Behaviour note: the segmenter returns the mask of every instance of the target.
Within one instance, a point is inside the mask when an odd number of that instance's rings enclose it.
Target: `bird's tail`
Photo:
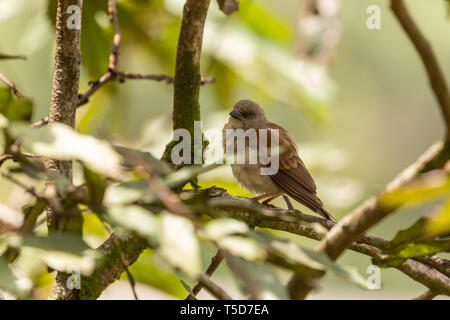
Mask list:
[[[335,221],[335,218],[323,207],[322,207],[318,210],[319,211],[317,212],[325,218],[332,221]]]

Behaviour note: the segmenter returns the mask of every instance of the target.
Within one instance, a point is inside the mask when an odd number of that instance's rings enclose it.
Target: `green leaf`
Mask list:
[[[6,109],[8,105],[12,100],[13,96],[10,88],[6,87],[1,87],[0,85],[0,110],[2,110]]]
[[[19,298],[23,296],[24,292],[18,285],[18,283],[17,279],[14,275],[10,269],[6,260],[1,257],[0,258],[0,289],[1,289],[14,295]]]
[[[33,105],[31,101],[26,99],[19,99],[13,96],[10,88],[0,87],[0,113],[4,116],[9,120],[14,121],[21,121],[28,122],[31,120],[33,109]]]
[[[427,226],[427,230],[429,234],[434,235],[439,235],[446,234],[450,233],[450,199],[448,199],[444,206],[438,209],[431,217]]]
[[[191,277],[196,279],[201,270],[200,247],[194,232],[194,228],[191,222],[184,218],[170,214],[165,213],[161,215],[161,229],[159,242],[160,244],[159,254],[169,262],[172,266],[181,270]]]
[[[110,25],[106,31],[102,26],[99,25],[97,17],[102,13],[106,16],[107,6],[107,0],[96,0],[94,1],[85,1],[83,4],[83,9],[81,41],[81,49],[83,64],[87,69],[89,73],[93,78],[98,79],[107,70],[108,64],[108,58],[111,47],[112,39],[112,32],[107,30],[113,30]],[[57,0],[49,0],[47,10],[50,21],[54,27],[56,24],[56,20]]]
[[[23,237],[9,237],[7,240],[11,247],[20,248],[22,255],[40,260],[44,262],[52,268],[59,271],[66,272],[70,269],[76,268],[84,275],[90,275],[94,269],[96,261],[100,256],[96,251],[89,248],[78,236],[65,234],[63,235],[55,235],[57,234],[46,237],[25,236]]]
[[[113,223],[118,225],[122,227],[135,232],[141,236],[154,243],[157,239],[159,234],[159,229],[161,228],[160,223],[156,217],[152,213],[145,209],[141,207],[137,206],[114,206],[107,209],[108,216],[112,219]]]
[[[37,199],[34,203],[27,205],[22,208],[22,210],[24,214],[24,223],[21,229],[22,233],[31,233],[33,230],[35,226],[37,219],[39,216],[45,209],[47,205],[46,201],[39,199]]]
[[[394,254],[388,255],[382,254],[377,256],[372,259],[373,263],[381,267],[396,267],[402,264],[406,259],[411,258],[415,258],[428,255],[433,255],[437,253],[450,251],[450,239],[444,240],[435,240],[429,241],[425,243],[420,243],[412,244],[404,248],[398,252]]]
[[[102,176],[90,170],[86,167],[83,167],[84,176],[88,192],[88,202],[95,207],[99,207],[102,206],[104,196],[106,188],[106,183],[102,177]]]
[[[190,166],[185,167],[166,176],[165,180],[166,184],[170,187],[174,187],[188,182],[199,175],[210,171],[222,165],[220,164],[211,164],[203,166],[198,165]]]
[[[107,188],[105,195],[105,203],[110,205],[127,204],[133,203],[139,201],[149,202],[156,198],[150,190],[149,191],[148,184],[143,180],[136,180],[134,181],[129,181],[121,183],[114,184]]]
[[[8,127],[9,123],[8,119],[1,114],[0,115],[0,129],[4,129]]]
[[[286,287],[276,274],[274,269],[261,263],[250,262],[240,258],[229,255],[226,258],[226,262],[232,271],[234,276],[237,280],[239,286],[244,293],[248,294],[255,299],[274,300],[276,299],[285,300],[289,299]]]
[[[283,18],[276,15],[273,10],[269,9],[262,2],[243,1],[241,11],[246,13],[241,16],[242,21],[253,31],[259,36],[272,41],[276,41],[283,44],[291,43],[293,37],[292,28],[287,24]]]
[[[380,200],[381,205],[387,207],[396,207],[404,205],[416,205],[424,203],[444,194],[450,192],[450,178],[445,174],[439,171],[435,171],[425,174],[414,181],[393,192],[388,193],[382,196]]]
[[[433,239],[432,235],[429,231],[429,227],[432,220],[429,218],[422,217],[410,227],[404,230],[399,231],[393,239],[382,246],[383,253],[373,258],[373,263],[383,267],[396,267],[403,263],[406,259],[429,255],[450,250],[450,240],[440,239]]]
[[[189,295],[189,299],[187,300],[198,300],[196,296],[193,292],[192,289],[185,281],[181,280],[180,281],[181,283],[188,293]]]
[[[227,251],[233,255],[238,256],[251,261],[263,261],[267,256],[267,251],[264,245],[254,239],[243,236],[250,231],[249,230],[248,226],[244,223],[234,219],[220,219],[218,220],[214,220],[208,223],[202,231],[201,234],[207,240],[215,242],[220,248]]]
[[[39,128],[30,128],[20,134],[23,148],[32,153],[42,156],[58,160],[79,160],[91,170],[105,175],[111,177],[117,177],[121,172],[120,164],[121,158],[109,143],[95,138],[91,136],[83,135],[78,133],[68,126],[58,123]]]
[[[248,238],[239,236],[229,236],[221,238],[217,242],[218,246],[223,249],[228,251],[232,255],[241,257],[249,261],[264,261],[268,255],[267,251],[264,246],[259,243],[253,239]]]
[[[92,78],[96,79],[100,78],[103,73],[105,73],[108,67],[108,58],[110,53],[113,34],[112,31],[112,25],[107,18],[107,0],[97,0],[93,1],[85,1],[83,4],[83,11],[81,41],[81,50],[83,63]],[[98,17],[103,16],[105,17],[109,24],[105,26],[100,25]]]
[[[183,299],[186,295],[185,289],[183,287],[178,276],[171,272],[165,270],[159,266],[151,249],[147,249],[140,256],[138,260],[130,267],[130,271],[138,282],[143,283],[167,293],[172,296],[179,299]]]
[[[160,160],[155,157],[149,152],[145,152],[138,150],[123,147],[119,146],[114,146],[114,148],[118,153],[122,155],[125,161],[123,165],[127,167],[133,167],[133,165],[127,162],[127,156],[131,155],[139,158],[143,160],[148,163],[151,168],[160,176],[165,176],[175,171],[170,167],[168,163],[162,160]]]
[[[212,241],[216,241],[221,239],[227,236],[239,234],[246,234],[249,230],[248,225],[242,222],[235,219],[230,219],[226,218],[224,219],[220,219],[211,221],[205,226],[203,230],[204,236],[208,239]]]
[[[86,251],[91,250],[79,237],[75,235],[64,234],[56,234],[45,237],[40,237],[29,235],[21,237],[15,237],[10,239],[10,245],[17,247],[28,247],[37,248],[48,251],[60,251],[75,255],[82,255]]]
[[[305,248],[292,241],[280,240],[268,235],[260,233],[253,233],[257,237],[268,244],[270,252],[290,262],[292,268],[298,272],[308,275],[314,274],[318,270],[328,270],[345,280],[353,283],[364,289],[368,288],[367,287],[366,281],[359,273],[356,268],[339,264],[331,260],[325,253]]]
[[[397,252],[411,243],[423,240],[428,236],[426,233],[426,228],[429,222],[429,218],[421,218],[407,229],[399,231],[393,239],[383,245],[382,250],[388,252]]]
[[[30,122],[32,115],[33,109],[33,105],[30,100],[22,99],[13,99],[8,105],[0,110],[0,112],[6,116],[9,120],[14,121],[19,121]]]

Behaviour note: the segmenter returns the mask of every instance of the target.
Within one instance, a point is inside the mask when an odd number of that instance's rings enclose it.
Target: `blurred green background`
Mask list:
[[[436,101],[429,87],[424,68],[410,42],[391,13],[388,1],[372,0],[343,0],[337,13],[331,4],[325,15],[312,17],[302,9],[306,1],[241,0],[240,11],[226,17],[212,0],[205,32],[202,62],[202,75],[217,78],[217,83],[203,86],[201,92],[202,119],[206,128],[221,128],[227,120],[227,114],[236,100],[246,98],[258,101],[265,109],[270,119],[288,129],[298,143],[301,155],[317,181],[319,196],[338,219],[370,195],[379,190],[402,169],[417,158],[426,148],[441,137],[444,131]],[[94,95],[88,105],[81,108],[77,116],[77,130],[152,152],[159,157],[171,134],[172,87],[164,83],[130,80],[123,84],[111,83]],[[48,113],[51,93],[54,49],[54,34],[48,0],[0,0],[0,53],[27,55],[27,61],[0,61],[0,72],[14,82],[23,93],[34,101],[36,121]],[[119,66],[120,70],[150,74],[173,74],[177,40],[183,1],[179,0],[118,0],[123,39]],[[113,32],[106,14],[106,0],[85,1],[82,36],[83,66],[80,93],[88,89],[88,82],[99,78],[106,70]],[[408,299],[423,293],[426,289],[396,270],[382,269],[382,290],[362,291],[330,274],[311,298],[370,299]],[[444,0],[407,0],[407,4],[418,25],[430,40],[446,77],[450,80],[450,21]],[[146,252],[131,269],[140,283],[137,288],[140,298],[164,298],[183,297],[186,292],[177,278],[165,272],[150,252]],[[410,225],[431,208],[410,209],[406,208],[377,225],[370,233],[389,239],[399,230]],[[201,177],[201,186],[217,185],[236,195],[249,195],[236,185],[227,166]],[[22,191],[4,181],[0,181],[0,200],[6,207],[19,208],[28,201]],[[86,239],[91,245],[98,245],[105,235],[95,218],[87,218]],[[347,253],[340,259],[343,263],[356,266],[364,276],[371,259],[355,253]],[[381,8],[381,30],[370,30],[366,27],[367,7],[374,4]],[[118,282],[104,293],[103,298],[131,298],[131,292],[126,283]],[[223,266],[217,276],[220,283],[237,296],[237,291]],[[43,290],[35,294],[43,299],[48,292],[49,279],[42,277]],[[297,240],[313,248],[316,242],[304,239]],[[204,256],[204,264],[209,264],[209,256]]]

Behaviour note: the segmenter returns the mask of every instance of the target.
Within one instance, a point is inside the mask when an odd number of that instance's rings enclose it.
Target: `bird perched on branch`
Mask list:
[[[237,136],[230,136],[231,132],[246,131],[245,142],[245,162],[231,164],[233,174],[239,184],[252,193],[259,195],[253,199],[257,201],[268,198],[262,203],[268,205],[271,201],[280,196],[284,197],[290,209],[293,208],[286,195],[291,197],[300,203],[329,220],[333,220],[332,215],[324,208],[323,204],[316,194],[316,186],[314,181],[303,162],[299,157],[297,147],[287,130],[280,126],[267,120],[264,110],[256,103],[250,100],[239,100],[230,113],[229,122],[223,127],[223,145],[226,153],[228,146],[236,156],[238,143],[234,143]],[[279,162],[277,171],[269,175],[262,174],[261,169],[269,165],[263,164],[259,157],[256,162],[249,162],[249,152],[252,148],[249,132],[256,132],[257,148],[263,148],[260,144],[263,132],[267,133],[267,150],[271,149],[272,142],[270,132],[277,132],[280,153],[277,158]]]

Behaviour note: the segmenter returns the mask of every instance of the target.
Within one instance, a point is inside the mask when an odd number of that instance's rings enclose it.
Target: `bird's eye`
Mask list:
[[[244,118],[248,118],[247,119],[251,118],[253,114],[251,113],[253,112],[244,112],[243,114]]]

